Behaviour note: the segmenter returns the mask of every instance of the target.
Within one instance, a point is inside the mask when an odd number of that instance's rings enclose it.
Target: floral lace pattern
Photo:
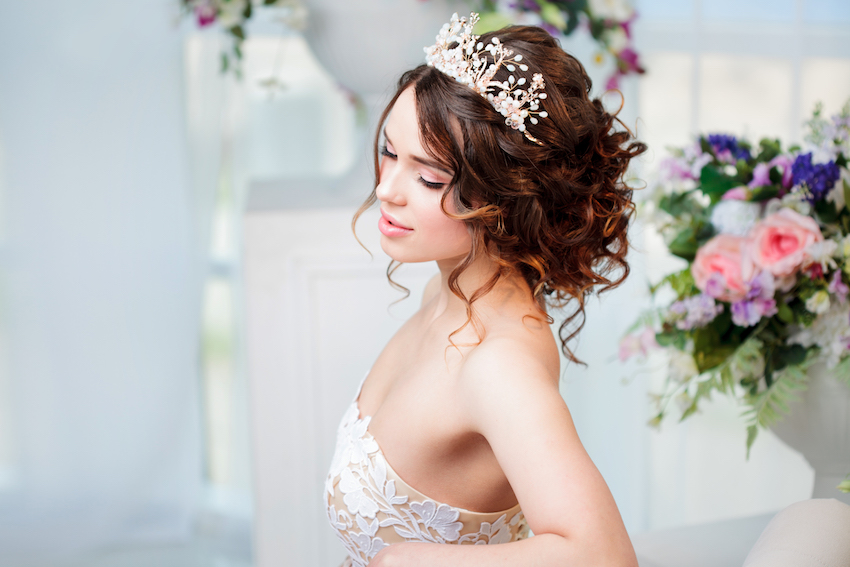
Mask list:
[[[461,544],[498,544],[528,537],[528,528],[519,505],[503,512],[489,513],[474,513],[437,502],[422,495],[404,483],[388,464],[375,440],[367,430],[371,417],[359,418],[359,409],[356,399],[344,415],[338,430],[336,449],[326,483],[327,511],[329,521],[350,555],[343,566],[365,567],[378,552],[392,543],[408,541]]]

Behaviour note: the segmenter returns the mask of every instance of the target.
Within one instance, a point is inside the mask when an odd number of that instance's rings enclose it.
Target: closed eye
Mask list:
[[[385,157],[391,158],[392,159],[396,159],[397,155],[389,151],[387,146],[386,144],[380,147],[380,154]]]
[[[420,176],[419,179],[420,183],[421,183],[428,188],[433,189],[441,189],[446,185],[443,183],[427,181],[424,178]]]

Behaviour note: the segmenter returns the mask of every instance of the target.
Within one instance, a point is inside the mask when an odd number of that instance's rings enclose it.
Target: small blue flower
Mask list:
[[[712,134],[707,136],[707,141],[712,147],[716,155],[723,161],[723,156],[727,155],[733,157],[735,161],[740,159],[749,160],[751,155],[748,149],[739,145],[736,137],[723,134]]]
[[[809,200],[813,203],[822,200],[834,186],[840,176],[840,169],[833,160],[823,164],[812,164],[812,153],[798,155],[792,166],[793,184],[797,186],[805,185],[809,193]]]

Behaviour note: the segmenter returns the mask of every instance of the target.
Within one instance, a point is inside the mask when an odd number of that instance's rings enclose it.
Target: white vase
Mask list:
[[[799,399],[789,405],[790,413],[771,428],[782,441],[803,455],[815,471],[815,477],[812,498],[834,498],[850,504],[850,494],[839,491],[836,487],[850,471],[850,388],[836,379],[832,372],[821,362],[809,368],[809,385]]]
[[[345,86],[362,95],[390,91],[402,72],[425,62],[423,47],[433,44],[436,36],[443,24],[448,22],[454,10],[463,15],[468,14],[468,6],[458,1],[436,0],[425,2],[410,0],[399,1],[373,0],[343,1],[339,0],[311,0],[308,4],[310,12],[305,36],[313,51],[326,69]]]

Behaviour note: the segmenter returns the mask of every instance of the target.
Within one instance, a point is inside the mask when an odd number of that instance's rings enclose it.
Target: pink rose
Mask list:
[[[752,263],[745,251],[748,242],[748,238],[721,233],[710,240],[698,250],[691,269],[696,285],[700,290],[715,298],[729,302],[741,300],[745,297],[747,291],[745,282],[750,280],[754,271]]]
[[[783,208],[756,224],[750,232],[750,246],[749,253],[755,265],[780,278],[792,275],[806,260],[805,250],[809,245],[823,240],[822,234],[817,224],[812,218],[802,215],[791,209]]]

